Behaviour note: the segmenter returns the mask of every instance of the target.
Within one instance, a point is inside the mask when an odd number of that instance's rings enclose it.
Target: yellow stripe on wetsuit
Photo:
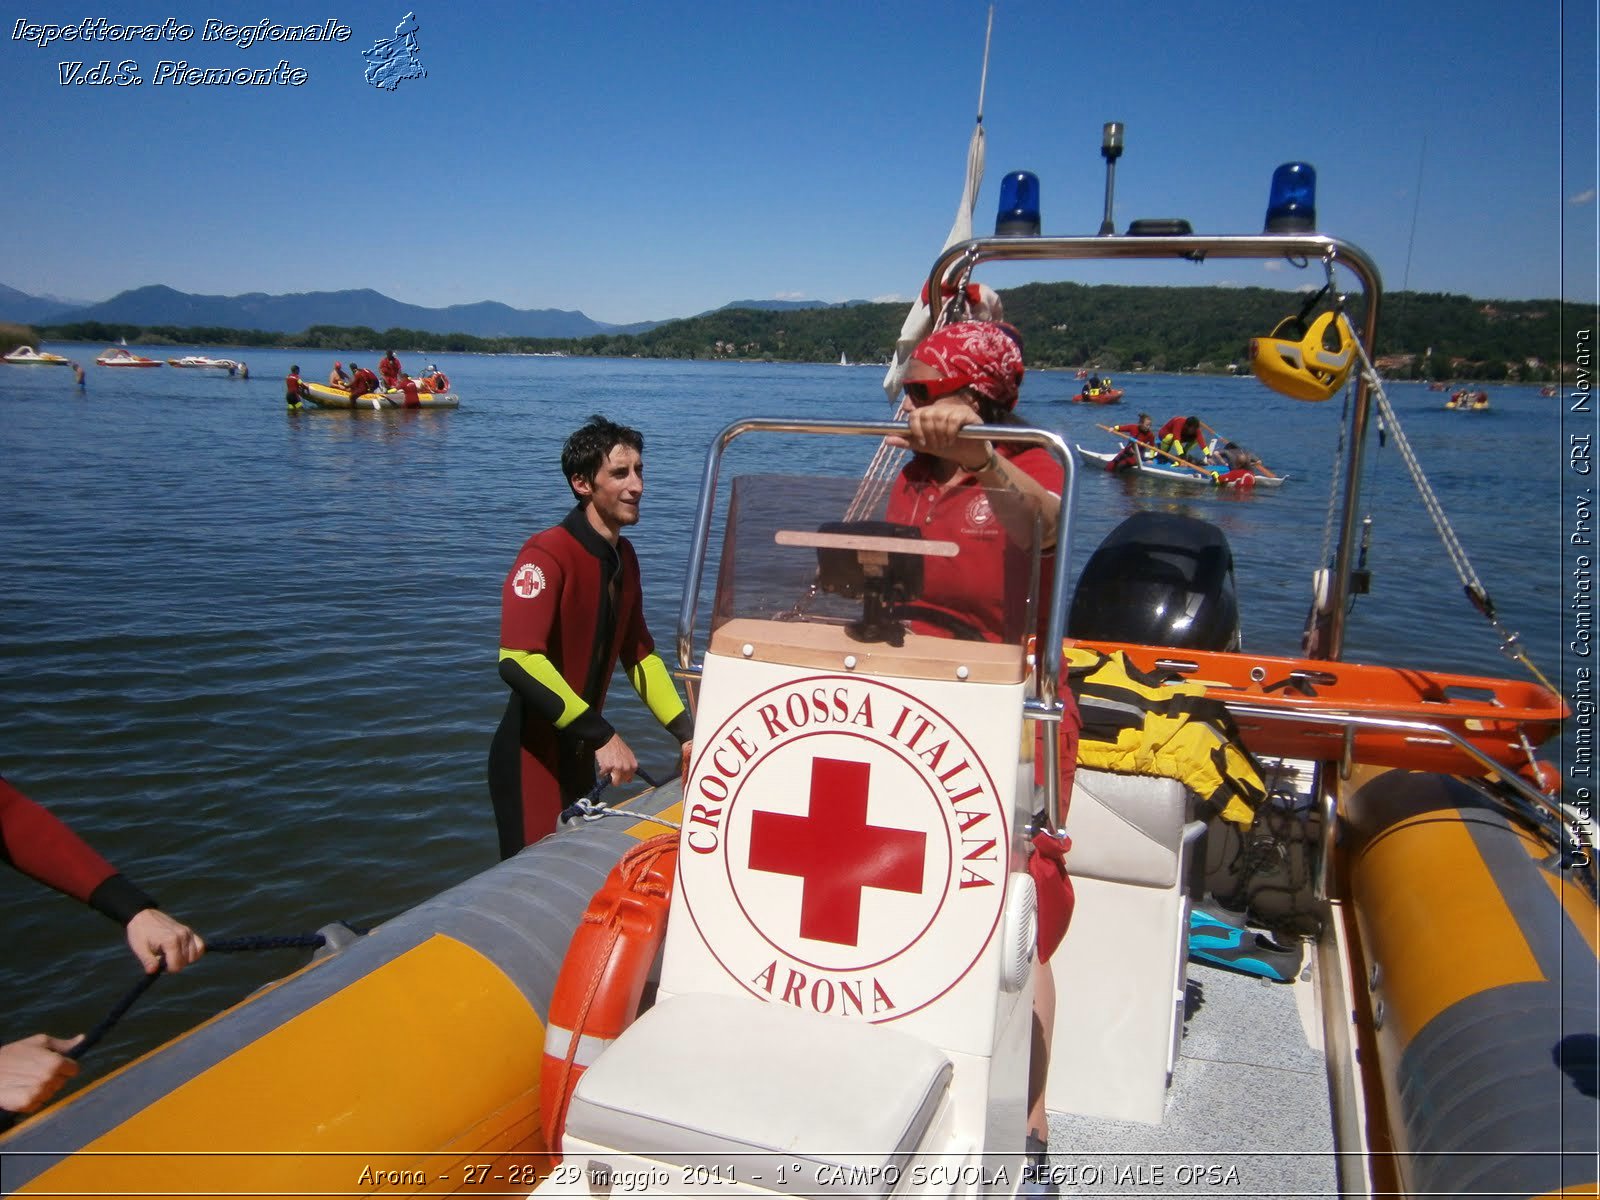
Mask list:
[[[557,730],[564,729],[591,708],[570,686],[545,654],[534,651],[511,650],[501,647],[498,660],[503,663],[509,660],[529,677],[530,681],[548,691],[561,704],[561,713],[552,721]]]
[[[535,651],[512,650],[501,647],[499,657],[501,662],[510,661],[524,672],[532,682],[549,692],[561,704],[561,713],[552,721],[557,730],[564,730],[592,707],[574,691],[547,656]],[[627,671],[632,687],[664,728],[686,711],[663,660],[652,652]]]
[[[675,719],[685,712],[685,706],[662,659],[654,652],[641,659],[627,674],[634,689],[663,727],[670,726]]]

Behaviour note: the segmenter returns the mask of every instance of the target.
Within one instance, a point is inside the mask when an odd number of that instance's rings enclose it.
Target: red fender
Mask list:
[[[541,1113],[546,1145],[552,1153],[559,1153],[569,1103],[582,1072],[636,1019],[644,986],[663,939],[674,882],[678,851],[676,833],[654,837],[627,852],[592,898],[572,938],[555,985],[548,1014],[541,1077]]]
[[[1550,763],[1535,758],[1518,767],[1518,774],[1540,791],[1552,797],[1560,798],[1563,780],[1559,769]]]

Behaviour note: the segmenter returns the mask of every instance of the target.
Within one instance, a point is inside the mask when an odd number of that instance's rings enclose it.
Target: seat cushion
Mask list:
[[[736,996],[689,994],[665,998],[623,1033],[581,1078],[570,1104],[566,1129],[572,1138],[669,1163],[706,1163],[716,1154],[733,1154],[739,1180],[777,1189],[782,1166],[786,1189],[812,1194],[886,1196],[921,1142],[949,1086],[954,1067],[940,1050],[898,1031]]]
[[[1189,796],[1184,784],[1169,778],[1106,772],[1078,767],[1066,826],[1073,845],[1066,858],[1067,871],[1074,877],[1155,887],[1170,887],[1177,881],[1184,825],[1188,818]]]

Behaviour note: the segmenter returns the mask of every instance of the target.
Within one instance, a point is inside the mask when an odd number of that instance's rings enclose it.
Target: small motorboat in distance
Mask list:
[[[1073,403],[1081,403],[1107,405],[1120,402],[1124,394],[1122,390],[1114,387],[1085,387],[1081,392],[1072,398]]]
[[[0,360],[15,365],[50,366],[69,366],[69,360],[62,356],[47,352],[40,352],[27,345],[18,348],[3,356],[0,356]]]
[[[108,347],[95,360],[98,365],[108,367],[159,367],[163,365],[159,359],[155,359],[136,354],[124,347]]]
[[[188,355],[176,358],[168,358],[166,361],[169,366],[184,368],[210,368],[224,370],[231,374],[237,371],[240,365],[236,360],[214,358],[202,355]]]

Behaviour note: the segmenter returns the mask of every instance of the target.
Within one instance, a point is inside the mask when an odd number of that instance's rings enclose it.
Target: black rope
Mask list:
[[[64,1057],[79,1061],[99,1043],[166,971],[165,961],[161,960],[155,971],[144,975],[123,995],[113,1007]],[[206,953],[236,953],[295,948],[319,948],[325,944],[327,938],[321,933],[287,935],[251,935],[207,941]],[[0,1133],[15,1123],[17,1114],[0,1109]],[[349,926],[354,933],[366,933],[366,929]]]
[[[140,974],[139,979],[98,1023],[72,1049],[66,1052],[66,1057],[77,1061],[94,1049],[139,1000],[167,971],[164,957],[149,974]],[[220,938],[206,943],[206,954],[244,954],[253,950],[278,950],[315,949],[326,944],[325,933],[289,933],[285,934],[252,934],[243,938]],[[7,1109],[0,1109],[0,1134],[11,1129],[20,1115]],[[364,934],[367,930],[354,925],[345,925],[353,933]]]
[[[165,970],[165,960],[159,963],[155,972],[143,975],[103,1019],[92,1028],[76,1046],[66,1052],[66,1056],[74,1060],[79,1060],[99,1043],[105,1035],[132,1007],[137,1001],[156,981]]]
[[[77,1061],[102,1040],[165,971],[165,960],[159,962],[156,971],[142,976],[99,1023],[86,1034],[81,1042],[66,1054]],[[322,933],[291,935],[254,935],[208,941],[206,945],[206,953],[232,953],[291,948],[320,948],[326,940]]]
[[[320,948],[327,940],[322,933],[288,935],[250,935],[207,942],[207,952],[249,952],[274,949],[299,948]],[[351,926],[352,931],[360,934],[368,931],[364,929]]]

